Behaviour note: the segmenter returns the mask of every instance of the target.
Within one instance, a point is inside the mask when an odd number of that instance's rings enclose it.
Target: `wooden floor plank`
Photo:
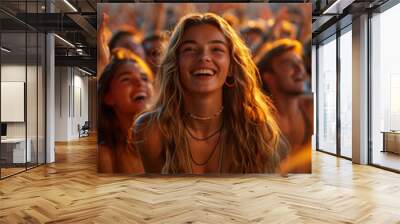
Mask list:
[[[291,175],[287,178],[274,175],[253,175],[243,176],[237,175],[221,177],[166,177],[120,176],[100,175],[96,173],[96,140],[94,136],[76,141],[56,145],[56,163],[42,166],[0,181],[0,223],[400,223],[400,175],[369,166],[356,165],[347,160],[340,159],[320,152],[313,152],[313,174]]]

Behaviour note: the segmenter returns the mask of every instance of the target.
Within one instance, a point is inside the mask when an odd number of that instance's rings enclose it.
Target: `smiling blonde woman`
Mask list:
[[[134,145],[140,153],[146,173],[161,173],[165,174],[186,173],[200,174],[209,173],[253,173],[278,172],[281,159],[287,154],[285,147],[280,147],[280,131],[274,117],[274,110],[270,101],[262,92],[259,87],[259,80],[256,67],[250,56],[249,50],[230,25],[223,18],[211,13],[191,14],[182,18],[175,28],[166,51],[158,74],[160,90],[160,96],[153,110],[143,114],[136,120],[134,134]]]

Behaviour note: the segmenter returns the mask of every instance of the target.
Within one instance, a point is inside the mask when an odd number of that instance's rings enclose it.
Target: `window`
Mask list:
[[[351,25],[345,29],[340,37],[340,136],[340,154],[345,157],[352,158],[352,34]]]
[[[0,108],[1,114],[6,115],[1,118],[2,126],[7,125],[7,131],[2,138],[0,146],[0,178],[4,178],[45,163],[45,70],[44,68],[46,55],[45,52],[45,34],[27,25],[0,11],[0,17],[11,22],[1,24],[0,31],[0,43],[1,51],[0,63],[1,101]],[[40,13],[43,9],[40,7],[46,3],[43,1],[26,2],[18,1],[7,1],[1,6],[8,6],[15,9],[17,6],[21,17],[27,14],[24,13]],[[9,108],[19,108],[14,110]]]
[[[373,164],[382,166],[393,169],[400,170],[400,155],[395,153],[400,153],[400,102],[399,98],[400,94],[400,65],[398,57],[400,50],[400,46],[398,42],[400,34],[396,28],[399,20],[400,22],[400,5],[397,5],[381,13],[374,15],[371,19],[371,61],[371,100],[370,98],[371,109],[370,113],[372,125],[371,126],[372,153],[371,155]]]
[[[336,36],[333,36],[319,46],[318,51],[318,90],[318,125],[318,144],[317,149],[332,153],[336,153],[336,83]]]

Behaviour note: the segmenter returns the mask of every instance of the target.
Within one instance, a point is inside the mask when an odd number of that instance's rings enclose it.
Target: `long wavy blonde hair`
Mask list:
[[[184,91],[179,79],[178,56],[178,51],[184,32],[190,27],[201,24],[209,24],[218,28],[228,40],[230,47],[231,66],[230,70],[236,83],[233,88],[223,86],[223,103],[224,109],[223,113],[224,125],[222,139],[219,145],[223,151],[224,157],[230,160],[229,169],[223,172],[236,173],[254,173],[275,172],[279,165],[280,154],[277,150],[278,146],[280,131],[273,114],[275,110],[269,98],[265,96],[259,88],[260,80],[257,69],[251,58],[250,52],[236,32],[223,18],[211,13],[204,14],[190,14],[182,18],[174,30],[162,61],[158,76],[160,95],[154,109],[150,114],[150,123],[156,122],[159,126],[162,136],[162,153],[165,162],[162,169],[162,173],[175,173],[190,172],[191,163],[190,150],[183,122],[185,114],[183,106],[183,99]]]

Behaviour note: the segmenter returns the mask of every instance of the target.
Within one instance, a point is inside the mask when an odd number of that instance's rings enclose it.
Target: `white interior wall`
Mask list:
[[[56,110],[56,141],[68,141],[79,137],[78,128],[78,123],[81,127],[88,118],[88,78],[83,76],[84,74],[75,68],[67,67],[56,67],[56,75],[56,94],[55,102]]]
[[[25,71],[25,65],[20,65],[17,64],[13,65],[2,65],[1,68],[1,81],[12,81],[25,82],[26,69]],[[25,137],[25,123],[23,122],[7,122],[7,137]],[[36,91],[34,92],[30,92],[31,89],[28,88],[27,96],[36,96]],[[32,70],[35,68],[32,66],[28,66],[28,73]],[[0,108],[3,110],[7,110],[7,108]]]
[[[26,110],[27,120],[24,122],[7,122],[7,138],[25,138],[25,134],[29,140],[32,158],[35,158],[31,161],[36,161],[37,155],[37,151],[39,148],[39,155],[43,155],[44,145],[44,132],[43,128],[44,124],[43,116],[37,116],[42,115],[44,106],[44,93],[42,81],[42,68],[34,66],[27,66],[19,64],[6,64],[1,66],[2,81],[14,82],[17,81],[26,83],[26,109],[24,106],[21,110]],[[44,157],[39,156],[39,162],[44,163]],[[1,110],[7,110],[10,108],[1,108]],[[27,81],[24,80],[27,76]],[[38,81],[40,85],[38,86]]]
[[[68,94],[69,90],[69,75],[67,67],[55,67],[55,87],[56,85],[55,92],[55,141],[68,141],[68,119],[69,115],[68,111],[69,105],[69,101],[68,103],[69,98]]]

